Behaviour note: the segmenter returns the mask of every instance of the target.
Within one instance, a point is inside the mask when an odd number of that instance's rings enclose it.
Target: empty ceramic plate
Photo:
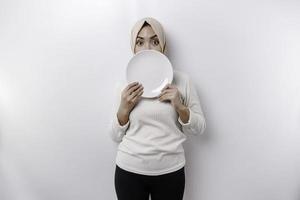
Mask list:
[[[130,60],[127,66],[126,73],[126,79],[128,84],[136,81],[142,84],[144,88],[144,91],[142,97],[149,98],[157,97],[161,92],[164,86],[169,83],[172,83],[173,77],[173,68],[171,63],[167,57],[163,54],[158,51],[154,50],[142,50],[135,54]]]

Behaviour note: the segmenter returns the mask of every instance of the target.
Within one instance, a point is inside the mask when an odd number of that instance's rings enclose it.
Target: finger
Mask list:
[[[162,91],[166,89],[173,89],[178,88],[176,86],[169,83],[160,91]]]
[[[163,95],[174,91],[173,89],[166,89],[160,93],[159,97]]]
[[[134,103],[138,98],[140,98],[143,93],[143,90],[139,92],[138,95],[136,95],[133,99]]]
[[[142,88],[144,87],[140,84],[136,85],[135,85],[130,88],[129,89],[126,93],[128,95],[130,95],[135,91],[140,88]]]
[[[139,95],[140,92],[143,91],[143,87],[139,87],[139,88],[130,94],[130,95],[132,98],[138,95]]]
[[[169,88],[173,89],[177,88],[175,85],[171,84],[169,84],[168,87]]]
[[[169,84],[166,84],[161,91],[162,91],[169,87]]]
[[[134,81],[136,82],[129,83],[126,88],[126,90],[127,90],[131,87],[138,84],[140,82]]]
[[[172,96],[173,95],[167,94],[165,94],[158,99],[161,101],[171,100]]]

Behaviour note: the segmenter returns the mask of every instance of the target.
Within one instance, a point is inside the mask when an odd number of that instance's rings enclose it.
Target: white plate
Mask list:
[[[171,63],[167,57],[163,54],[158,51],[154,50],[142,50],[135,54],[130,60],[127,66],[126,73],[126,79],[128,84],[136,81],[142,84],[144,88],[144,91],[142,97],[149,98],[157,97],[161,93],[161,89],[168,83],[172,83],[173,77],[173,68]]]

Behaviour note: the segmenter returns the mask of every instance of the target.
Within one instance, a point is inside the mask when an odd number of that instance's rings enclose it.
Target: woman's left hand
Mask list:
[[[183,106],[180,92],[176,86],[171,84],[167,84],[161,91],[160,95],[158,97],[160,102],[161,101],[169,101],[173,105],[176,110],[182,107]]]

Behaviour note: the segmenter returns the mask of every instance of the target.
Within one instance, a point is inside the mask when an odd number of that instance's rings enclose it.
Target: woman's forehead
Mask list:
[[[142,27],[137,36],[138,37],[148,38],[152,38],[156,36],[157,36],[155,32],[154,31],[151,26],[147,25],[148,26],[144,26],[143,29]]]

